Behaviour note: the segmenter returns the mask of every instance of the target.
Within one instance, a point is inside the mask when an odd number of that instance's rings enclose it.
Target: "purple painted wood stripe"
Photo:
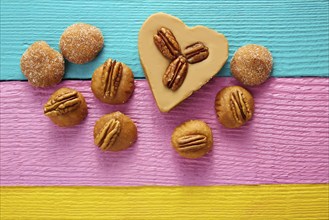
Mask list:
[[[328,99],[329,97],[328,78],[274,78],[261,87],[250,89],[255,98],[256,110],[254,118],[247,126],[237,130],[225,129],[217,122],[213,106],[215,96],[218,90],[225,86],[237,84],[233,78],[216,78],[168,114],[161,114],[155,104],[146,81],[137,79],[134,96],[126,105],[112,106],[101,103],[95,99],[90,89],[90,81],[65,81],[56,87],[72,87],[82,92],[86,99],[89,107],[89,115],[82,125],[71,128],[59,128],[52,124],[42,113],[42,107],[55,88],[46,90],[33,89],[25,82],[1,82],[1,153],[1,185],[109,185],[113,186],[132,185],[199,185],[244,184],[313,183],[328,183],[329,109]],[[94,146],[92,136],[94,123],[101,115],[119,110],[130,116],[138,126],[138,142],[128,150],[116,153],[103,153]],[[171,149],[170,136],[175,126],[188,119],[201,119],[208,123],[213,130],[214,138],[214,150],[205,157],[197,160],[182,159]]]

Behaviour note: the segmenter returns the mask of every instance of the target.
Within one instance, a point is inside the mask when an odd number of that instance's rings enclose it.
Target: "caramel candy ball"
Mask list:
[[[192,120],[183,123],[176,127],[172,135],[171,141],[173,148],[177,151],[179,155],[185,158],[194,159],[201,157],[208,153],[212,149],[213,143],[213,138],[211,129],[205,122],[198,120]]]
[[[64,57],[69,61],[73,63],[79,64],[83,64],[92,61],[98,54],[102,50],[104,42],[103,36],[100,30],[96,27],[88,24],[81,23],[77,23],[68,27],[63,33],[60,40],[60,49]]]
[[[137,139],[137,128],[133,121],[129,117],[125,115],[120,112],[116,112],[104,115],[95,123],[94,130],[94,142],[101,150],[106,151],[119,151],[124,150],[130,147]]]
[[[58,52],[50,47],[45,41],[39,41],[32,44],[24,53],[21,58],[20,63],[21,70],[23,74],[27,77],[28,81],[32,86],[37,87],[41,87],[43,88],[52,86],[57,84],[63,79],[65,65],[64,64],[64,59],[62,55]]]
[[[218,92],[215,102],[215,108],[219,122],[226,128],[237,128],[243,125],[252,118],[254,111],[254,100],[252,95],[245,89],[239,86],[231,86],[225,88]]]
[[[122,104],[128,101],[132,94],[134,90],[134,76],[131,70],[128,66],[123,63],[110,59],[107,60],[107,61],[96,69],[92,77],[91,86],[92,91],[97,98],[102,102],[110,104]]]
[[[233,76],[239,81],[243,84],[249,86],[254,86],[259,85],[265,82],[270,76],[272,70],[273,62],[272,55],[268,49],[260,45],[250,44],[251,45],[246,45],[239,48],[234,55],[231,61],[230,67]]]
[[[51,119],[53,123],[61,127],[66,127],[73,126],[79,124],[83,120],[84,120],[88,113],[87,106],[84,98],[81,93],[73,89],[67,88],[61,88],[52,94],[48,101],[44,106],[44,114]]]

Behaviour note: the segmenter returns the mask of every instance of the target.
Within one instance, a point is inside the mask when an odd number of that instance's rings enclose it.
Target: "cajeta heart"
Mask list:
[[[157,13],[150,16],[143,24],[139,32],[138,47],[140,59],[145,74],[158,107],[161,112],[168,112],[177,105],[199,89],[218,73],[225,63],[228,57],[228,42],[224,35],[206,27],[202,26],[188,27],[179,18],[163,13]]]

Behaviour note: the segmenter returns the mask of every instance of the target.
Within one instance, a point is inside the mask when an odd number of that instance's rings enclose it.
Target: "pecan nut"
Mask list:
[[[176,91],[182,84],[187,74],[188,68],[188,62],[187,64],[186,59],[184,56],[180,56],[175,59],[175,60],[171,62],[167,68],[165,73],[163,76],[163,84],[168,88],[174,91]]]
[[[50,100],[45,104],[44,109],[44,114],[48,116],[57,115],[62,115],[72,111],[78,108],[81,102],[76,91],[72,91],[67,93],[61,94],[56,97],[55,98]]]
[[[102,85],[104,85],[104,87],[103,91],[104,97],[108,97],[108,96],[112,98],[116,96],[122,77],[123,67],[121,63],[122,62],[118,62],[115,60],[109,59],[104,63],[103,68],[102,81]]]
[[[232,92],[230,100],[231,111],[233,115],[234,118],[238,123],[243,124],[247,121],[252,117],[252,112],[251,114],[250,108],[244,97],[243,93],[239,91],[234,91],[236,92]]]
[[[206,147],[207,145],[207,138],[205,135],[201,134],[193,134],[189,135],[186,135],[179,138],[178,139],[177,141],[178,145],[178,150],[181,151],[197,151]]]
[[[183,52],[188,62],[191,64],[197,63],[202,61],[206,59],[209,55],[208,47],[206,47],[203,43],[199,42],[197,42],[195,43],[190,45],[185,48]]]
[[[116,140],[121,130],[121,125],[119,120],[115,119],[111,119],[105,124],[100,132],[96,137],[95,140],[95,144],[103,150],[105,151],[112,147]]]
[[[163,27],[158,30],[156,36],[155,34],[153,38],[155,44],[161,53],[167,58],[171,60],[173,60],[181,54],[180,46],[172,32],[168,29],[164,27]]]

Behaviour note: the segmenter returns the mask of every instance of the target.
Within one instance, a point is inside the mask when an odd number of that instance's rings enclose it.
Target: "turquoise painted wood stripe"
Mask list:
[[[98,26],[102,30],[105,37],[105,48],[97,59],[90,63],[85,65],[68,64],[65,79],[89,79],[95,68],[103,62],[106,58],[111,57],[126,63],[132,68],[137,78],[143,78],[144,76],[139,60],[137,48],[137,38],[139,29],[146,18],[153,13],[161,11],[180,17],[188,26],[204,25],[223,33],[227,36],[230,44],[230,59],[237,48],[244,44],[253,43],[265,45],[272,51],[275,61],[273,76],[277,77],[320,76],[328,76],[328,49],[329,45],[328,28],[328,1],[301,1],[297,0],[289,1],[270,1],[264,0],[244,1],[240,0],[232,1],[203,0],[197,1],[182,0],[178,1],[169,0],[165,1],[134,0],[128,1],[105,1],[97,0],[93,1],[85,0],[75,1],[53,0],[35,1],[31,2],[23,0],[12,1],[8,0],[1,0],[1,80],[23,80],[24,78],[20,71],[19,61],[22,54],[30,44],[37,40],[45,40],[53,47],[58,49],[58,42],[61,34],[66,27],[75,22],[85,22]],[[229,61],[218,76],[229,76]]]

